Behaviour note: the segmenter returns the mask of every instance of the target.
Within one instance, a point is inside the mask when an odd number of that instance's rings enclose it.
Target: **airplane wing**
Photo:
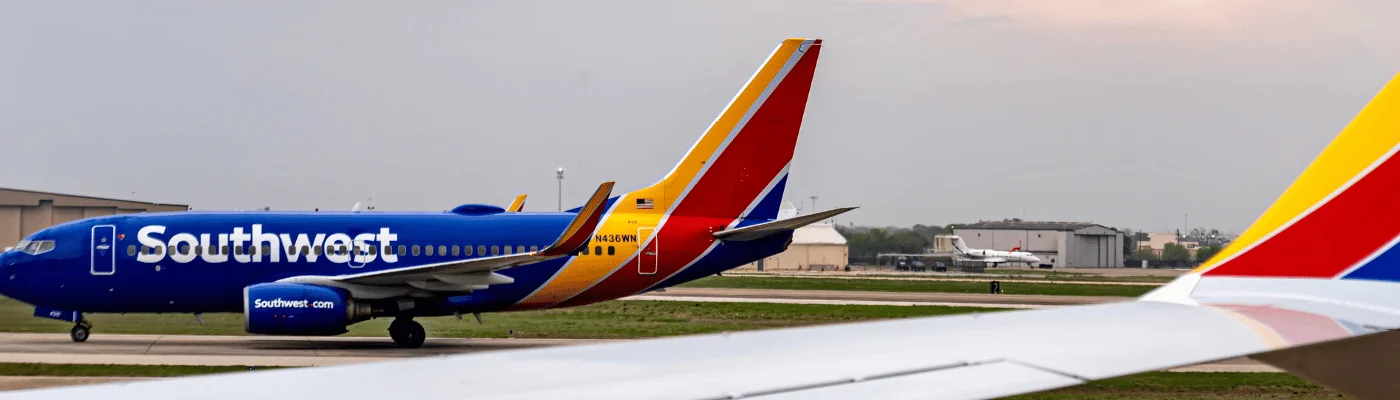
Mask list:
[[[516,197],[508,207],[506,207],[506,212],[522,212],[525,201],[527,196],[525,194],[521,194]]]
[[[718,239],[728,241],[749,241],[759,239],[773,234],[796,229],[855,209],[858,207],[846,207],[803,216],[777,220],[744,227],[715,232],[713,236]]]
[[[397,285],[414,284],[423,290],[438,287],[449,290],[459,285],[482,284],[484,277],[453,277],[461,275],[486,273],[505,268],[544,261],[569,255],[587,244],[603,214],[603,206],[613,188],[614,182],[605,182],[598,188],[571,223],[552,245],[534,252],[469,259],[421,265],[356,274],[330,277],[297,277],[286,279],[290,281],[323,284],[327,281],[366,285]],[[496,279],[510,279],[502,276]]]
[[[1253,225],[1206,264],[1134,301],[1060,308],[907,319],[448,356],[340,366],[227,374],[156,381],[0,393],[0,399],[60,399],[83,398],[186,399],[193,393],[204,399],[301,398],[371,399],[417,397],[544,399],[567,398],[604,399],[819,399],[832,398],[931,399],[981,399],[1053,389],[1095,380],[1237,357],[1249,356],[1359,399],[1385,399],[1400,393],[1400,381],[1392,377],[1400,362],[1400,264],[1400,210],[1394,205],[1400,162],[1391,158],[1400,148],[1400,78],[1396,76]],[[393,384],[350,384],[346,382],[389,382]]]

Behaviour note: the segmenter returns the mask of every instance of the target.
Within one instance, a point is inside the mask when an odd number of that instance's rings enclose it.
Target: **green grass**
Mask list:
[[[925,280],[836,279],[808,278],[711,276],[681,285],[681,287],[700,288],[792,289],[797,290],[827,290],[905,292],[974,293],[988,293],[988,282],[968,282]],[[1003,294],[1102,296],[1136,297],[1146,293],[1156,287],[1125,285],[1092,284],[1032,283],[1009,281],[1002,281],[1001,286]]]
[[[470,315],[459,321],[452,317],[418,318],[431,337],[595,338],[600,339],[639,338],[735,331],[816,324],[996,311],[1001,309],[966,307],[912,306],[820,305],[755,303],[700,303],[669,301],[610,301],[586,306],[553,310],[483,314],[484,324],[478,324]],[[204,316],[206,326],[201,326],[188,314],[131,314],[127,315],[91,314],[86,317],[94,324],[93,334],[121,333],[243,335],[242,314],[209,314]],[[0,301],[0,332],[67,332],[72,324],[32,317],[32,308],[14,300],[4,299]],[[380,318],[352,325],[348,336],[386,336],[390,318]]]
[[[282,367],[251,366],[180,366],[158,365],[124,365],[102,364],[49,364],[27,363],[0,363],[0,376],[50,376],[85,377],[171,377],[245,371],[254,368],[258,370],[269,369],[277,369]]]
[[[985,273],[1005,276],[1009,278],[1024,279],[1082,281],[1107,282],[1138,282],[1165,283],[1177,278],[1172,276],[1105,276],[1097,274],[1085,273],[1047,272],[1025,269],[985,269]]]
[[[1048,392],[1009,397],[1006,399],[1027,400],[1133,399],[1249,399],[1272,398],[1307,399],[1333,399],[1342,398],[1338,393],[1285,373],[1203,372],[1152,372],[1130,376],[1105,380]]]

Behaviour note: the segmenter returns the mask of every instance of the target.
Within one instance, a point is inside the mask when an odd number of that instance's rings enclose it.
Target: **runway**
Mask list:
[[[757,302],[801,304],[858,305],[907,305],[1018,308],[1046,308],[1060,306],[1095,304],[1134,300],[1130,297],[1025,295],[978,293],[883,292],[818,290],[749,289],[718,288],[670,288],[662,292],[652,292],[630,297],[623,300],[659,300],[737,302]]]

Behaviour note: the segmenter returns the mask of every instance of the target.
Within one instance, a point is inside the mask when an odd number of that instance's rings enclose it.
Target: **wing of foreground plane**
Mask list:
[[[871,322],[497,352],[327,367],[228,374],[166,380],[2,393],[0,399],[59,399],[82,398],[160,399],[336,398],[341,399],[431,398],[544,399],[821,399],[825,398],[936,399],[990,398],[1069,386],[1095,380],[1248,355],[1357,398],[1393,398],[1400,388],[1392,372],[1399,368],[1400,332],[1400,239],[1400,208],[1392,203],[1400,192],[1400,161],[1391,158],[1400,146],[1400,80],[1397,76],[1248,230],[1204,266],[1134,301],[1085,306]]]

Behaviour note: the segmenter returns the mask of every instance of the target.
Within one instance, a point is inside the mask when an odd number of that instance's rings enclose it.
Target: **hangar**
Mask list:
[[[1125,235],[1116,229],[1093,223],[1073,222],[1032,222],[1016,220],[999,221],[988,221],[954,226],[953,233],[963,238],[968,246],[975,249],[1009,250],[1018,246],[1057,268],[1124,267],[1123,241]]]
[[[0,249],[12,247],[25,237],[37,231],[56,224],[97,216],[146,212],[175,211],[189,211],[188,205],[154,203],[96,197],[41,192],[7,188],[0,188]]]
[[[849,259],[849,251],[846,239],[831,223],[809,225],[794,230],[792,243],[784,252],[738,267],[735,271],[837,271],[846,269]]]

